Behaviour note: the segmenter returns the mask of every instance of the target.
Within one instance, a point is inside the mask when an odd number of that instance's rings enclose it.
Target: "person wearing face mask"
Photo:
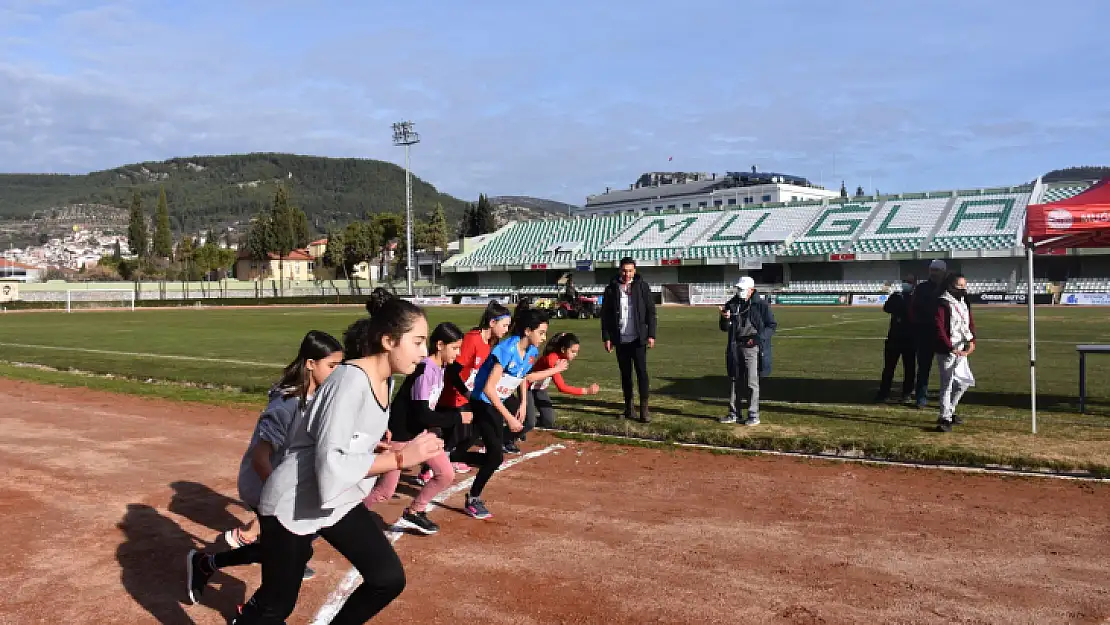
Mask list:
[[[960,425],[964,422],[956,413],[959,402],[969,386],[975,385],[968,362],[968,356],[976,350],[976,331],[972,311],[966,299],[967,283],[963,275],[957,273],[949,276],[945,283],[945,290],[939,301],[935,317],[936,334],[935,345],[936,361],[941,378],[940,411],[937,430],[951,433],[953,425]]]
[[[738,423],[741,412],[742,397],[748,396],[748,416],[743,425],[759,425],[760,378],[769,376],[772,368],[771,337],[778,326],[768,304],[757,294],[753,278],[744,276],[736,284],[736,295],[720,308],[719,326],[721,331],[727,332],[726,361],[728,375],[730,379],[729,415],[721,419],[721,423]]]
[[[903,367],[902,403],[912,404],[915,379],[916,361],[916,350],[913,333],[909,319],[909,307],[908,300],[915,283],[914,275],[908,275],[900,285],[893,287],[883,306],[883,311],[890,316],[889,326],[884,351],[884,367],[882,372],[880,386],[875,401],[880,403],[889,400],[895,370],[900,359]]]

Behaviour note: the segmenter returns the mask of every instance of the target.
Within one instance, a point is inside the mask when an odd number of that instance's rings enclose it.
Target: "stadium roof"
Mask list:
[[[611,191],[607,193],[587,197],[587,206],[593,206],[630,201],[704,193],[721,183],[723,179],[719,178],[715,180],[706,180],[677,184],[668,184],[625,190]]]

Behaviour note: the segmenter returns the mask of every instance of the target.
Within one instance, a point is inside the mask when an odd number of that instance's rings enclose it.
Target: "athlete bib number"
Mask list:
[[[465,385],[469,391],[473,391],[474,390],[476,378],[478,371],[477,369],[473,369],[467,379]]]
[[[511,396],[524,380],[525,378],[506,375],[503,375],[496,386],[496,392],[500,399],[504,400]]]
[[[439,384],[431,389],[427,402],[433,410],[436,405],[444,387],[443,384]]]

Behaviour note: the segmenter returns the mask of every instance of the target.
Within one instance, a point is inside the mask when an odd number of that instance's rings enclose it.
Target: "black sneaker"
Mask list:
[[[503,449],[504,453],[516,454],[520,454],[521,450],[515,442],[510,441],[504,444]]]
[[[215,571],[211,564],[210,556],[191,548],[187,556],[187,594],[191,604],[196,604],[206,587],[209,580]]]
[[[964,424],[964,420],[958,415],[953,414],[952,419],[952,424],[955,425],[962,425]]]
[[[400,519],[397,521],[396,526],[405,529],[410,529],[425,535],[431,535],[436,534],[439,530],[439,526],[428,517],[425,511],[419,512],[413,512],[409,509],[406,509]]]
[[[493,516],[486,507],[484,503],[481,499],[468,496],[465,505],[466,512],[475,519],[487,519]]]
[[[306,565],[303,573],[302,580],[305,581],[312,579],[316,574],[314,570]]]
[[[937,423],[937,430],[940,432],[948,433],[952,432],[952,428],[953,422],[948,420],[940,419]]]

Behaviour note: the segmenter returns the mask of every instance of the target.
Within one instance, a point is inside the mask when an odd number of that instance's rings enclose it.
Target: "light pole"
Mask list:
[[[419,134],[412,130],[412,121],[403,121],[392,124],[394,146],[405,146],[406,198],[406,268],[408,295],[414,295],[413,237],[413,227],[412,204],[410,160],[410,146],[420,141]]]

